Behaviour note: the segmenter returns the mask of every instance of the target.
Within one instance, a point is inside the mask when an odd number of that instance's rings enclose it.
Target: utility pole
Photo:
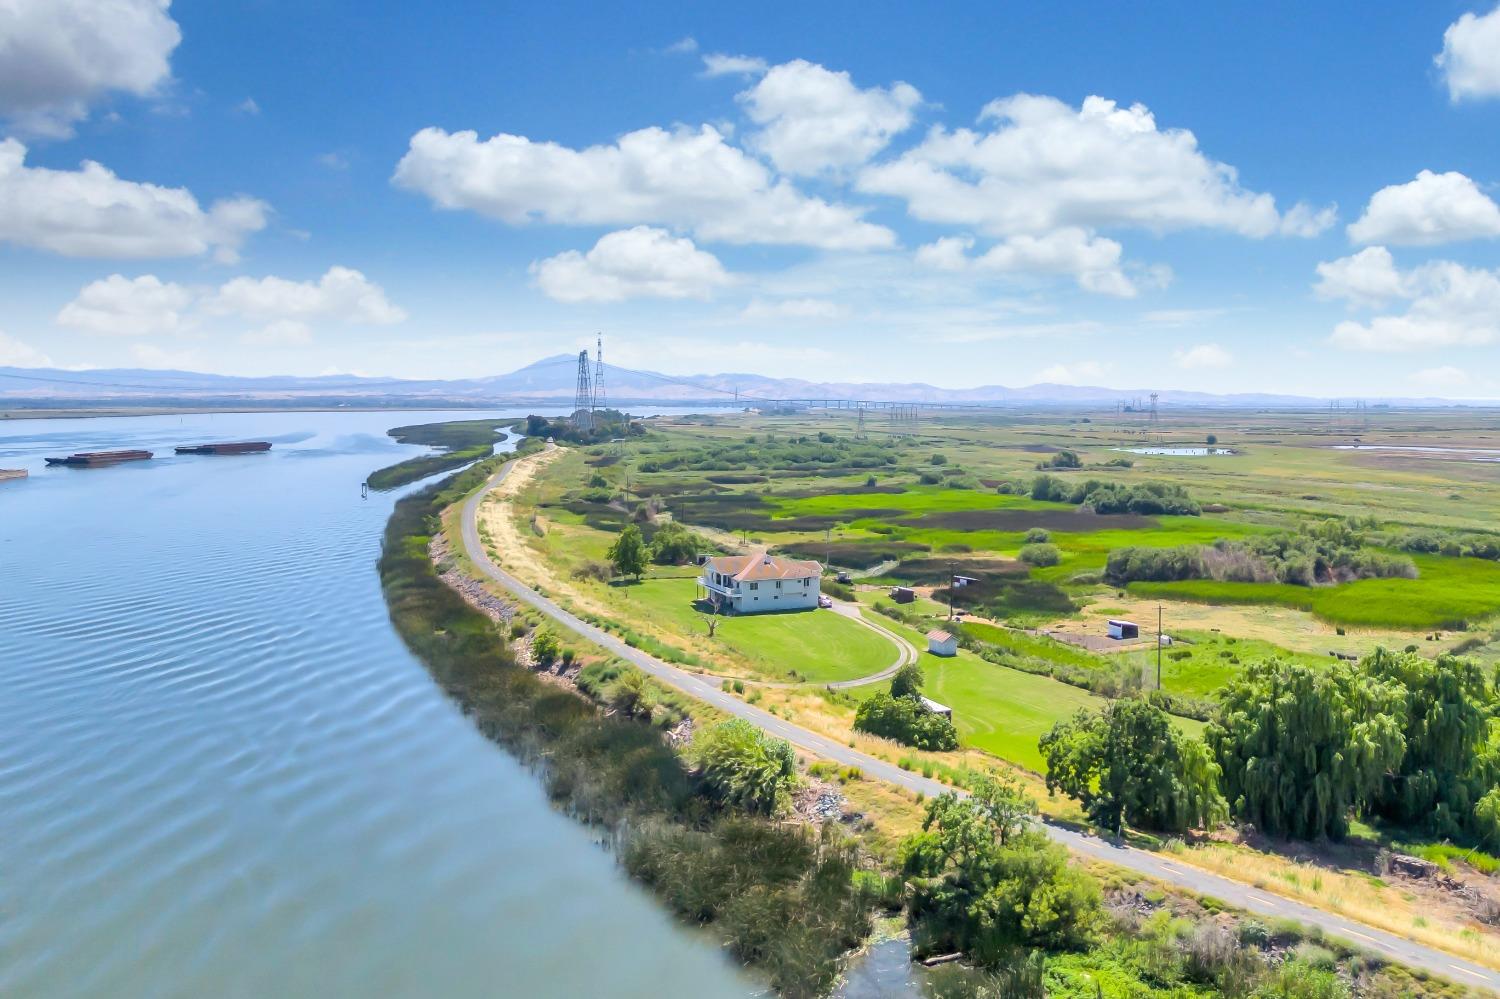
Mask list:
[[[1162,687],[1162,629],[1163,613],[1162,606],[1159,602],[1158,607],[1157,654],[1157,688],[1159,691]]]
[[[949,600],[950,606],[948,620],[951,621],[954,619],[954,608],[955,588],[956,580],[952,560],[948,560],[947,566],[949,575]]]

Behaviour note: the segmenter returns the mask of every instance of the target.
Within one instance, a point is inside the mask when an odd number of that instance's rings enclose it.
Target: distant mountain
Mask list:
[[[76,371],[58,369],[0,367],[0,404],[22,407],[101,405],[166,405],[174,403],[339,404],[392,406],[445,403],[480,406],[527,403],[568,405],[576,393],[577,355],[562,354],[545,358],[506,374],[467,379],[427,380],[364,377],[351,375],[243,377],[156,369],[99,369]],[[1113,405],[1148,401],[1151,391],[1160,392],[1160,405],[1254,408],[1279,408],[1328,405],[1326,398],[1260,393],[1220,394],[1152,388],[1116,388],[1043,383],[1020,387],[989,385],[963,389],[944,388],[918,382],[896,383],[819,382],[746,373],[675,376],[605,365],[603,393],[609,404],[715,403],[761,407],[779,400],[872,400],[917,403],[967,403],[989,405]],[[1427,398],[1366,399],[1366,403],[1411,406],[1451,406],[1454,400]]]

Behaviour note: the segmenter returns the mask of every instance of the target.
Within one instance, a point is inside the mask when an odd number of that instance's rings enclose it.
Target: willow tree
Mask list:
[[[1142,700],[1128,699],[1111,702],[1096,714],[1082,709],[1073,718],[1055,725],[1039,742],[1047,767],[1047,787],[1079,800],[1092,821],[1119,834],[1127,821],[1129,825],[1174,833],[1209,825],[1225,818],[1226,808],[1218,787],[1219,769],[1203,744],[1176,731],[1165,711]]]
[[[1413,653],[1399,654],[1380,649],[1361,662],[1361,669],[1372,678],[1398,683],[1403,691],[1405,754],[1398,769],[1387,775],[1372,806],[1381,816],[1405,825],[1421,825],[1440,837],[1476,833],[1478,803],[1499,782],[1495,756],[1490,750],[1490,723],[1496,707],[1496,692],[1488,671],[1472,660],[1445,654],[1434,661]]]
[[[1303,838],[1342,838],[1347,834],[1350,814],[1377,796],[1387,775],[1399,768],[1405,753],[1403,688],[1346,663],[1317,669],[1272,659],[1252,664],[1220,692],[1220,708],[1205,732],[1205,740],[1222,771],[1224,791],[1235,814],[1268,833]]]

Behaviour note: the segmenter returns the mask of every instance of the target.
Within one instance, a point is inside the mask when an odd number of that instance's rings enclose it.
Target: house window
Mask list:
[[[776,589],[780,590],[782,587],[782,581],[778,580],[775,582]]]
[[[803,578],[803,583],[804,587],[810,586],[811,582],[811,577]]]
[[[758,583],[752,581],[749,585],[750,590],[758,590]]]

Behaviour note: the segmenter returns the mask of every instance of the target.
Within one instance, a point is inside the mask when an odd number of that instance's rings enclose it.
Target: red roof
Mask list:
[[[713,571],[730,576],[738,581],[753,581],[783,579],[796,579],[820,576],[822,569],[818,562],[788,559],[761,552],[748,555],[715,557],[708,560],[705,565]]]

